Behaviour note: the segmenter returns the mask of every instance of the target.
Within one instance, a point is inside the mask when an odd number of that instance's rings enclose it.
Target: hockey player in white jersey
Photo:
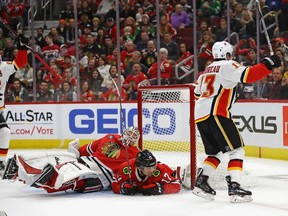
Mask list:
[[[240,175],[242,171],[244,156],[245,156],[243,140],[231,117],[230,110],[236,99],[237,83],[252,83],[257,81],[268,75],[272,69],[281,65],[280,59],[276,55],[262,59],[260,63],[250,67],[242,66],[233,59],[233,46],[227,42],[223,41],[214,43],[212,49],[212,53],[215,61],[207,67],[203,73],[198,77],[196,86],[194,92],[196,100],[195,107],[195,121],[204,144],[207,157],[204,161],[203,166],[199,169],[195,185],[193,191],[194,194],[212,201],[216,194],[215,190],[210,187],[208,179],[214,173],[221,161],[222,154],[227,152],[229,156],[228,169],[228,175],[226,179],[228,186],[228,193],[231,202],[248,202],[252,201],[252,192],[244,189],[240,185]]]
[[[18,53],[16,57],[13,62],[11,61],[1,61],[1,55],[0,58],[0,176],[1,176],[5,166],[4,164],[7,156],[9,147],[10,139],[10,130],[3,116],[3,111],[5,107],[5,97],[4,99],[6,89],[6,85],[8,81],[10,76],[18,70],[22,68],[27,62],[28,61],[27,52],[27,48],[23,45],[22,41],[25,42],[25,38],[21,37],[20,36],[21,43],[21,45],[19,40],[18,50],[19,49]]]

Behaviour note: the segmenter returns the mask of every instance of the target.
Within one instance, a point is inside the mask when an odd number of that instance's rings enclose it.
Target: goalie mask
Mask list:
[[[226,59],[227,61],[227,54],[229,54],[232,58],[233,56],[233,46],[227,42],[225,41],[220,41],[222,42],[217,42],[213,45],[212,50],[213,58],[216,59]]]
[[[156,164],[156,158],[154,156],[149,150],[146,149],[142,151],[137,154],[136,159],[136,166],[141,168],[148,167],[154,167]]]
[[[124,130],[122,134],[123,142],[125,145],[130,146],[134,146],[138,141],[140,137],[140,133],[137,127],[134,127],[132,126]]]

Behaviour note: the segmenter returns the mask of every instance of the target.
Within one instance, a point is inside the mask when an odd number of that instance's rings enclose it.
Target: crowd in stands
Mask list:
[[[36,101],[61,101],[77,101],[77,82],[80,82],[80,101],[86,102],[119,100],[114,82],[118,83],[117,55],[120,54],[121,82],[121,100],[135,100],[137,96],[137,90],[140,84],[146,85],[150,81],[151,85],[156,85],[158,63],[156,58],[160,57],[161,84],[164,85],[195,82],[193,73],[181,80],[175,78],[175,65],[194,53],[192,27],[197,23],[197,57],[199,74],[213,61],[211,46],[217,41],[227,40],[227,15],[230,16],[231,37],[230,41],[235,48],[235,56],[237,61],[246,66],[255,64],[257,60],[256,27],[256,9],[250,0],[231,0],[230,11],[226,10],[226,0],[206,0],[196,1],[197,11],[197,20],[193,20],[192,0],[160,0],[159,8],[160,14],[160,27],[156,28],[156,19],[155,0],[134,0],[120,1],[120,51],[116,45],[117,40],[116,13],[115,2],[111,4],[111,8],[104,16],[97,13],[101,0],[78,0],[78,23],[75,23],[72,0],[67,0],[65,7],[60,13],[58,25],[51,28],[48,34],[44,34],[44,28],[38,28],[35,37],[35,46],[30,37],[29,45],[34,47],[55,73],[51,73],[46,67],[36,60],[36,68],[32,68],[32,53],[29,53],[29,62],[10,79],[10,86],[7,91],[6,100],[10,102],[32,101],[33,79],[36,79],[37,90]],[[265,99],[288,99],[288,0],[259,0],[263,15],[268,14],[265,20],[267,26],[272,26],[268,30],[274,52],[281,58],[282,64],[281,68],[274,69],[272,75],[265,78],[257,85],[247,85],[239,84],[238,93],[240,99],[254,99],[258,95]],[[26,1],[12,0],[6,5],[1,7],[1,18],[7,20],[19,35],[24,29],[18,28],[24,13],[28,6]],[[12,61],[17,52],[17,40],[0,24],[0,53],[3,61]],[[260,56],[270,55],[264,33],[260,32]],[[193,69],[193,58],[184,64],[180,71],[184,72]],[[79,52],[79,71],[76,70],[75,59],[76,48]],[[161,40],[159,54],[156,49],[156,41],[158,33]],[[75,37],[75,25],[78,25],[78,31],[79,39]],[[74,47],[77,39],[80,47]],[[273,26],[273,22],[278,24]]]

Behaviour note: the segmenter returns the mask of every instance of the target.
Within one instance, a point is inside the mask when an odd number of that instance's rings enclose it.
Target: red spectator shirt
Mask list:
[[[173,70],[172,65],[170,61],[166,59],[166,60],[163,61],[160,66],[161,78],[168,78],[168,80],[171,76]],[[148,73],[149,76],[150,74],[150,78],[157,78],[157,70],[158,62],[154,62],[149,69],[147,73]]]

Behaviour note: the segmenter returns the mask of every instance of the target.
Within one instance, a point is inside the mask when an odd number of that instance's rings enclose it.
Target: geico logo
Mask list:
[[[77,134],[90,134],[94,133],[103,134],[109,134],[122,133],[119,130],[122,120],[119,114],[119,109],[106,109],[98,109],[94,110],[88,109],[76,109],[72,110],[69,114],[69,128],[72,133]],[[143,109],[143,134],[147,134],[153,132],[157,134],[170,135],[174,133],[176,128],[176,116],[175,111],[171,108],[156,108],[151,110]],[[138,113],[136,108],[130,109],[122,109],[124,122],[127,127],[134,125],[138,125],[137,119]]]
[[[26,122],[24,121],[31,122],[53,122],[53,114],[50,112],[39,112],[31,110],[26,110],[26,112],[14,112],[10,111],[6,112],[5,120],[6,120],[9,125],[9,122]]]
[[[276,134],[277,130],[277,126],[276,123],[274,123],[276,120],[276,116],[261,116],[256,118],[256,116],[250,116],[249,118],[241,115],[235,115],[234,114],[233,119],[240,132],[244,131],[246,129],[250,132],[259,133],[263,133]]]
[[[170,108],[156,108],[152,110],[149,110],[144,108],[143,111],[143,122],[147,123],[143,125],[143,136],[152,132],[159,135],[171,135],[175,133],[176,127],[176,113],[174,109]],[[148,121],[151,120],[153,121]],[[152,131],[151,129],[152,126]]]

